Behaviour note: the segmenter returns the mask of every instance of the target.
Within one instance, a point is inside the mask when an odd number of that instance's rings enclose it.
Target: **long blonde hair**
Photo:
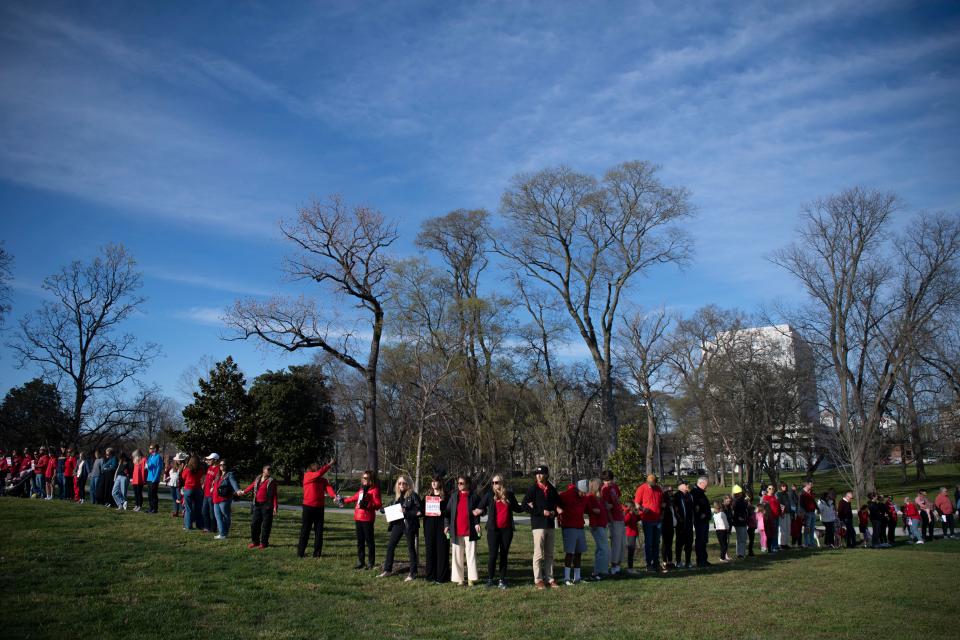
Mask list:
[[[589,489],[588,493],[595,496],[599,497],[600,493],[600,488],[602,484],[601,480],[598,478],[594,478],[589,481]]]
[[[499,485],[493,485],[493,493],[495,501],[507,502],[508,498],[508,493],[503,481],[502,475],[496,473],[491,479],[491,484],[494,481],[499,479],[500,483]]]
[[[396,498],[398,500],[402,497],[407,497],[413,490],[412,484],[410,479],[407,475],[401,474],[396,480],[394,489]],[[407,491],[402,495],[399,486],[401,481],[405,482],[407,487]]]

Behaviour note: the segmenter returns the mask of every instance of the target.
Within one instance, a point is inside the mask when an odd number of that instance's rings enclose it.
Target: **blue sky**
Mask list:
[[[205,356],[234,355],[249,376],[309,358],[221,340],[217,317],[237,296],[279,293],[283,246],[276,225],[312,197],[341,192],[347,201],[372,205],[402,223],[397,255],[411,254],[419,221],[462,207],[495,209],[512,174],[562,164],[595,174],[624,160],[643,159],[660,163],[665,182],[687,186],[700,213],[690,227],[697,243],[695,264],[682,273],[662,268],[636,284],[630,302],[689,310],[709,302],[752,309],[779,296],[795,300],[798,289],[764,257],[790,240],[801,204],[855,184],[895,190],[906,203],[905,215],[921,209],[960,210],[960,75],[960,4],[955,2],[505,3],[6,2],[0,10],[0,237],[15,258],[14,307],[8,326],[41,302],[41,279],[72,259],[88,259],[107,241],[127,244],[144,271],[147,305],[129,329],[163,345],[165,354],[145,376],[177,399],[180,372]],[[37,373],[16,369],[9,349],[0,346],[0,393]]]

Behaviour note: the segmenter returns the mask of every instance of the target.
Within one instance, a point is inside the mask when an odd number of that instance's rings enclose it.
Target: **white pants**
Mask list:
[[[470,581],[478,581],[476,546],[476,541],[471,540],[467,537],[458,537],[456,543],[451,542],[452,559],[451,568],[451,581],[458,584],[462,583],[464,579],[464,564],[466,564],[466,579]]]
[[[625,523],[622,521],[611,521],[608,526],[610,542],[610,561],[611,565],[619,565],[622,561],[624,553],[625,533]]]

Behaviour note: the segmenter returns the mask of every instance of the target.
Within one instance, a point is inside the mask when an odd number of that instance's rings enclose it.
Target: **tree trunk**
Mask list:
[[[610,441],[608,446],[607,457],[612,456],[617,449],[618,445],[618,424],[616,408],[614,404],[613,387],[612,376],[609,369],[601,372],[601,400],[604,423],[610,437]]]
[[[417,492],[420,492],[420,486],[421,466],[423,443],[424,421],[422,414],[419,423],[416,451],[415,468],[414,487]]]
[[[648,393],[646,410],[647,424],[647,432],[646,457],[645,461],[646,469],[646,475],[654,474],[654,452],[656,443],[657,427],[653,411],[651,400]]]
[[[368,468],[379,474],[377,427],[377,394],[376,371],[367,369],[366,378],[366,397],[364,403],[364,421]]]

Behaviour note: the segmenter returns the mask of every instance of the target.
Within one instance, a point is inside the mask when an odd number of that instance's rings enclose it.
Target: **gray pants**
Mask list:
[[[788,512],[780,516],[779,523],[779,543],[781,547],[788,546],[791,544],[791,522],[792,518],[791,514]]]
[[[741,557],[746,555],[748,535],[747,526],[735,526],[736,534],[736,554]]]

